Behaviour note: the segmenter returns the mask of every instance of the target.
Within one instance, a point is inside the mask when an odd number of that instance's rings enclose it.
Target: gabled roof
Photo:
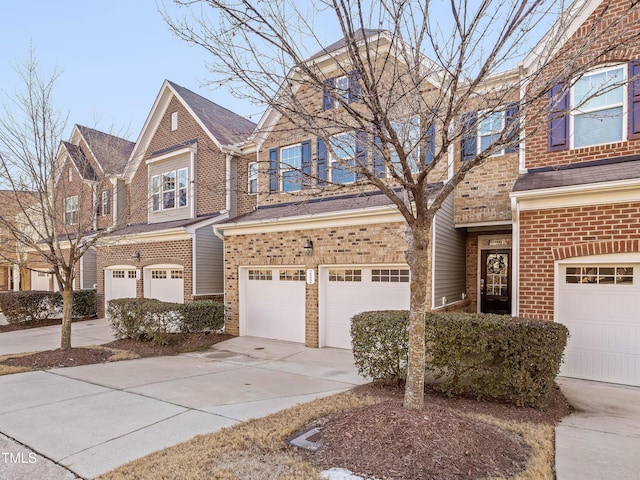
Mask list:
[[[347,43],[345,37],[339,40],[322,49],[310,57],[307,61],[335,52],[345,47]],[[374,29],[360,28],[354,32],[353,37],[354,42],[358,42],[372,36],[377,35],[381,33],[387,31],[382,29]]]
[[[125,171],[125,176],[131,179],[135,173],[147,150],[150,142],[158,127],[172,98],[176,98],[193,117],[200,126],[216,145],[221,148],[242,142],[248,138],[255,128],[255,123],[238,115],[191,91],[165,79],[128,161]]]
[[[105,174],[112,175],[117,175],[122,174],[135,145],[134,143],[128,140],[77,124],[75,127],[82,136],[99,166]]]
[[[62,141],[62,144],[79,174],[83,180],[93,181],[97,181],[98,177],[94,169],[79,146],[66,141]]]
[[[255,123],[193,92],[170,81],[167,81],[182,100],[197,117],[211,134],[216,138],[221,145],[231,145],[245,140],[253,131],[255,127]]]

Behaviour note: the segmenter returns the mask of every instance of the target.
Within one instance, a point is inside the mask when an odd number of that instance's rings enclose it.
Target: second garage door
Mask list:
[[[640,385],[640,265],[632,263],[598,264],[596,256],[592,260],[580,264],[561,265],[559,269],[557,296],[557,320],[569,327],[570,335],[561,372],[564,376],[631,385]]]
[[[240,269],[240,335],[255,336],[304,343],[305,339],[305,270],[298,268],[279,267],[275,268],[252,267]]]
[[[320,326],[321,346],[325,346],[341,348],[351,348],[350,325],[352,316],[363,311],[409,309],[410,297],[410,278],[408,266],[370,266],[366,267],[358,266],[336,267],[320,267],[319,277],[320,285]]]
[[[136,298],[136,272],[135,268],[127,267],[115,267],[111,268],[105,269],[104,279],[105,283],[105,306],[108,306],[109,300],[123,298]]]
[[[144,294],[145,298],[154,298],[166,302],[184,303],[184,271],[182,265],[155,265],[144,268]]]

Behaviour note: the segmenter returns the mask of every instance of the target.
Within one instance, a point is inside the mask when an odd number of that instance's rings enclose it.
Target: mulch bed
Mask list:
[[[493,477],[509,478],[522,471],[530,454],[529,450],[519,435],[464,416],[465,413],[485,414],[502,420],[554,425],[571,411],[560,390],[556,387],[549,396],[545,408],[540,410],[491,401],[482,401],[461,397],[448,397],[427,387],[425,391],[425,408],[419,412],[402,408],[403,385],[374,383],[355,388],[354,393],[367,394],[385,398],[381,403],[323,419],[315,425],[321,427],[322,449],[315,453],[300,451],[306,460],[321,469],[339,466],[362,475],[387,479],[406,479],[409,471],[412,479],[481,479]]]
[[[27,367],[35,370],[75,366],[107,362],[115,354],[111,349],[127,351],[141,357],[172,355],[193,351],[204,350],[217,343],[229,339],[230,335],[214,333],[201,333],[199,334],[171,334],[169,344],[162,346],[154,346],[147,342],[142,342],[130,339],[122,339],[101,345],[103,348],[78,347],[67,350],[58,349],[39,352],[33,354],[11,357],[0,361],[0,365],[20,367]]]

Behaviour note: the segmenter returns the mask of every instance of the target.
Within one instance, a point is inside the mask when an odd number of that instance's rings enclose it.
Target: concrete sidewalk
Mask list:
[[[309,349],[300,344],[244,337],[238,337],[217,345],[208,351],[171,357],[160,357],[0,376],[0,432],[39,454],[38,463],[19,465],[24,478],[64,478],[71,471],[83,478],[93,478],[123,464],[152,452],[187,440],[198,434],[213,432],[249,419],[261,417],[296,404],[347,390],[366,381],[357,374],[350,351],[337,349]],[[36,468],[46,465],[45,458],[57,463],[60,477],[39,474]],[[0,463],[0,479],[4,469]]]
[[[60,335],[61,329],[60,325],[50,326],[0,333],[0,355],[15,353],[42,351],[60,348]],[[114,337],[108,320],[104,318],[73,322],[71,329],[72,333],[72,347],[107,343],[113,341]]]
[[[577,410],[556,427],[556,480],[637,480],[640,476],[640,387],[633,387],[560,377],[557,381],[568,401]]]

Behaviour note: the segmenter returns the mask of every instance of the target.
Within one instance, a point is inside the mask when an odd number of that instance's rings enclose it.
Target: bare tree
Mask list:
[[[573,78],[637,40],[637,31],[615,37],[604,47],[596,47],[616,22],[593,27],[586,41],[558,57],[558,47],[565,40],[566,27],[580,14],[585,2],[578,1],[567,7],[562,0],[434,1],[405,1],[317,0],[312,2],[233,0],[173,0],[186,13],[181,17],[164,10],[164,18],[179,37],[210,52],[211,85],[228,85],[234,95],[268,107],[269,111],[285,120],[278,123],[281,132],[301,132],[321,138],[335,159],[349,158],[340,167],[355,174],[361,183],[386,194],[406,221],[407,259],[411,273],[409,348],[405,407],[420,408],[423,403],[425,360],[425,312],[429,310],[431,223],[438,209],[469,172],[490,161],[495,153],[519,147],[521,126],[526,119],[528,133],[545,126],[548,118],[548,91],[562,80]],[[475,139],[479,123],[506,112],[503,123],[479,149],[463,142],[470,134]],[[336,141],[336,132],[365,132],[357,141],[366,142],[367,158],[341,154],[347,148]],[[329,79],[343,75],[359,85],[353,97]],[[308,103],[309,92],[321,92],[331,108],[319,109],[317,103]],[[329,47],[317,32],[331,32],[341,39]],[[620,21],[639,7],[635,1],[627,2]],[[344,188],[323,178],[314,179],[326,188]],[[544,42],[536,44],[537,38],[552,24]],[[536,61],[516,66],[528,54]],[[465,161],[453,162],[461,148]],[[603,1],[605,12],[611,2]],[[268,133],[258,131],[257,138]],[[301,171],[308,178],[313,173]]]
[[[25,90],[6,97],[0,122],[0,169],[3,203],[9,203],[14,208],[0,211],[0,227],[11,248],[2,250],[3,259],[24,266],[38,264],[39,269],[44,269],[53,276],[63,298],[61,349],[71,349],[71,327],[74,285],[81,258],[99,239],[117,228],[117,221],[100,229],[97,212],[106,207],[110,209],[101,193],[110,189],[109,179],[100,173],[84,152],[76,145],[61,141],[68,119],[55,108],[53,93],[59,74],[56,70],[49,76],[42,75],[32,51],[30,59],[16,66]],[[121,156],[119,139],[87,128],[90,134],[103,135],[100,154],[105,158]],[[111,141],[113,150],[109,152]]]

